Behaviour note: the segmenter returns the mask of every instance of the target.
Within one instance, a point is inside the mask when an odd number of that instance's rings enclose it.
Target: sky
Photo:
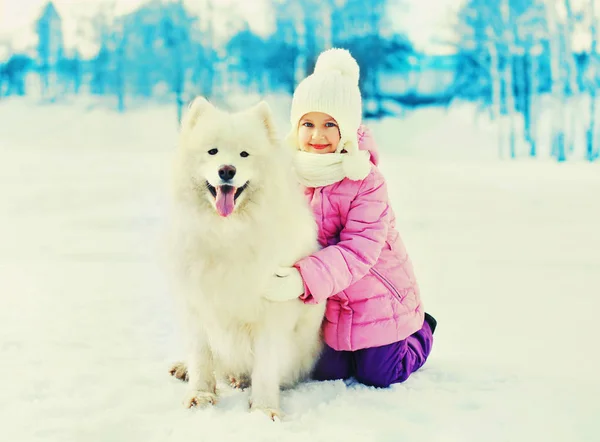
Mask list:
[[[463,0],[403,0],[405,6],[394,8],[390,18],[394,28],[407,31],[417,48],[432,52],[439,52],[445,49],[437,45],[433,41],[445,34],[444,29],[448,28],[448,18]],[[35,45],[36,39],[33,29],[33,23],[47,0],[0,0],[0,44],[10,41],[15,49]],[[93,47],[77,37],[78,26],[81,22],[80,17],[90,16],[104,0],[53,0],[63,19],[63,30],[67,47],[77,44],[83,53],[93,51]],[[216,8],[227,12],[232,5],[237,6],[242,14],[248,19],[250,26],[262,33],[268,26],[268,15],[265,11],[266,0],[245,1],[241,0],[212,0]],[[114,0],[117,14],[131,11],[144,2],[144,0]],[[202,7],[206,0],[187,0],[186,4],[192,9]],[[221,28],[226,25],[221,22]]]

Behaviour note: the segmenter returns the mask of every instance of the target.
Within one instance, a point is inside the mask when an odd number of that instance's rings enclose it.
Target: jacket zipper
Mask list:
[[[391,292],[395,294],[398,299],[398,300],[402,301],[402,298],[400,294],[387,278],[386,279],[383,275],[373,268],[369,270],[378,277]]]
[[[318,193],[320,200],[321,220],[321,226],[319,230],[319,237],[320,235],[321,237],[323,228],[325,221],[324,204],[323,191],[322,187],[318,189]],[[323,243],[327,245],[327,239],[323,233]]]

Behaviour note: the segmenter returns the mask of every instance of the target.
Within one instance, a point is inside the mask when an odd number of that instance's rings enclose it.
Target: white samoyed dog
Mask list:
[[[264,101],[245,111],[228,113],[215,107],[203,97],[197,97],[191,104],[182,122],[179,143],[175,156],[173,190],[174,215],[171,241],[177,297],[183,313],[185,338],[189,346],[186,362],[174,364],[170,374],[189,382],[184,404],[188,407],[214,404],[217,398],[216,381],[222,377],[241,387],[251,384],[250,409],[261,410],[274,420],[280,414],[279,403],[280,388],[292,386],[309,375],[322,348],[320,329],[325,305],[307,305],[296,299],[283,302],[271,302],[262,297],[280,266],[289,266],[318,249],[316,223],[292,172],[290,152],[280,146],[269,107]]]

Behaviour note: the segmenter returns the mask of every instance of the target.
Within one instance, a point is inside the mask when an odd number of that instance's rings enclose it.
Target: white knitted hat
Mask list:
[[[340,142],[335,153],[345,151],[343,165],[347,177],[354,180],[362,179],[369,173],[371,165],[368,155],[363,152],[359,152],[357,132],[362,121],[362,103],[359,85],[359,67],[356,61],[347,50],[334,48],[322,52],[316,62],[314,73],[303,80],[296,89],[293,96],[290,116],[291,130],[286,140],[296,149],[300,149],[297,137],[299,120],[306,114],[310,112],[321,112],[329,115],[337,121],[340,133]]]

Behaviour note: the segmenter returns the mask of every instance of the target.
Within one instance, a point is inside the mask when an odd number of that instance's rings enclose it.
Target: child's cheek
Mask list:
[[[300,146],[298,147],[302,147],[306,145],[309,137],[307,135],[307,131],[304,129],[306,128],[300,128],[299,131],[298,135],[298,139]]]

